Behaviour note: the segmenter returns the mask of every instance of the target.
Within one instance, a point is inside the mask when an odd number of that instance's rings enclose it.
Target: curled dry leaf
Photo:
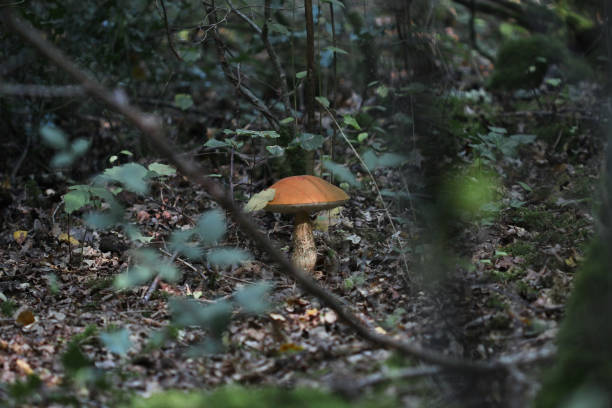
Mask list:
[[[27,306],[22,306],[15,312],[14,317],[16,324],[20,326],[26,326],[34,322],[35,318],[33,313],[31,309]]]

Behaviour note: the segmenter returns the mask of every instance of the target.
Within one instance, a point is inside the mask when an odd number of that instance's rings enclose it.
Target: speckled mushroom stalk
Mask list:
[[[326,209],[338,207],[347,201],[349,197],[343,190],[315,176],[304,175],[283,178],[268,188],[275,190],[274,200],[269,201],[264,209],[268,211],[295,214],[295,227],[293,235],[293,247],[292,261],[307,272],[313,272],[317,261],[317,254],[312,225],[310,221],[310,214]]]
[[[293,238],[293,244],[294,248],[291,258],[295,265],[306,271],[313,271],[315,267],[317,259],[317,254],[313,231],[309,213],[305,212],[298,212],[295,216]]]

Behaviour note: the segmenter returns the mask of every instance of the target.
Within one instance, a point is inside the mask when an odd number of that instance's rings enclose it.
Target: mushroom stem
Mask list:
[[[295,227],[293,240],[294,246],[292,257],[294,264],[307,272],[313,272],[316,265],[317,255],[312,226],[308,212],[298,212],[295,216]]]

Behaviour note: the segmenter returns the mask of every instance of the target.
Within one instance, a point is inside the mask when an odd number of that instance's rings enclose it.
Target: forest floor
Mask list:
[[[180,258],[176,261],[184,276],[177,284],[162,283],[148,301],[144,299],[148,286],[118,291],[113,286],[114,277],[131,263],[127,240],[120,232],[94,233],[73,222],[70,237],[60,235],[70,227],[55,218],[61,192],[48,189],[34,196],[26,189],[11,188],[11,203],[4,209],[0,251],[0,288],[2,315],[0,322],[0,383],[11,384],[35,372],[49,390],[68,384],[67,371],[74,370],[69,344],[76,344],[96,369],[93,375],[107,383],[97,394],[86,387],[77,387],[75,397],[83,404],[106,405],[134,392],[144,395],[167,389],[207,389],[228,383],[324,387],[355,395],[366,394],[379,382],[374,373],[392,374],[396,368],[420,365],[359,338],[330,310],[282,275],[231,222],[224,243],[251,250],[254,259],[235,268],[219,269]],[[435,226],[418,221],[427,202],[417,203],[401,237],[407,250],[408,270],[397,250],[397,241],[374,191],[351,191],[352,198],[339,215],[318,218],[318,225],[329,230],[316,232],[320,260],[315,273],[319,283],[339,296],[364,322],[379,331],[451,354],[477,360],[542,355],[543,361],[518,369],[512,378],[469,379],[443,375],[386,383],[405,407],[427,402],[427,406],[447,406],[449,399],[465,401],[467,406],[485,402],[495,406],[511,399],[515,406],[524,406],[535,394],[541,369],[554,349],[554,340],[573,279],[595,227],[593,211],[602,161],[602,144],[595,118],[583,108],[595,100],[587,88],[581,105],[566,105],[563,113],[541,112],[533,100],[532,114],[516,107],[497,108],[495,125],[538,135],[536,141],[521,146],[518,157],[498,156],[490,165],[501,178],[496,190],[496,210],[486,219],[454,221],[444,262],[438,262],[437,241],[428,235]],[[190,296],[207,305],[231,296],[237,288],[264,279],[273,285],[269,298],[271,309],[259,317],[236,314],[223,338],[225,352],[204,357],[190,349],[207,335],[200,329],[172,329],[171,341],[156,345],[171,316],[166,303],[171,296]],[[159,252],[170,256],[165,240],[170,230],[188,225],[213,204],[207,196],[177,176],[155,184],[151,195],[145,198],[124,194],[130,215]],[[253,215],[257,223],[280,248],[290,250],[292,223],[289,219],[262,212]],[[123,326],[129,330],[130,351],[125,357],[107,350],[98,339],[101,331]],[[381,188],[402,190],[401,178],[409,169],[376,170],[375,176]],[[474,149],[467,144],[455,161],[464,162]],[[398,202],[389,201],[390,211],[398,217]],[[24,240],[12,235],[19,230],[29,231]],[[486,385],[488,392],[479,394],[474,387]]]

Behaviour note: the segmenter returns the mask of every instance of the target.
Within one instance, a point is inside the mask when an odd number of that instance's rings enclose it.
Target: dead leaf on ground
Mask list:
[[[32,310],[27,306],[22,306],[15,312],[14,317],[16,324],[23,326],[29,325],[35,321],[35,318]]]

